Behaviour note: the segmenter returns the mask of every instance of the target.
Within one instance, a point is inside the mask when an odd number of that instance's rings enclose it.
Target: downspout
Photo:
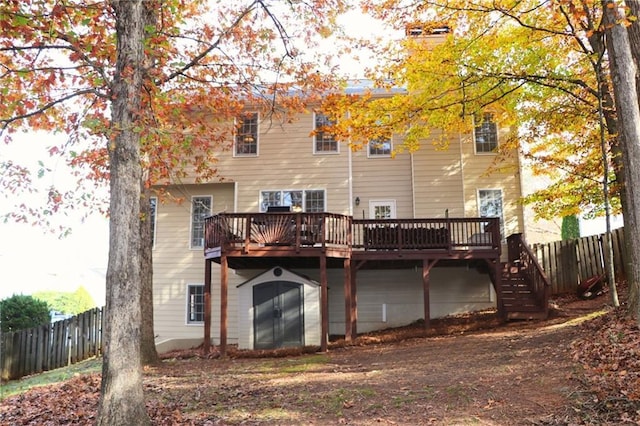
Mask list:
[[[352,152],[350,138],[347,145],[348,153],[348,198],[349,196],[348,204],[349,208],[348,209],[348,214],[353,217],[353,205],[354,201],[353,186],[353,181],[352,158]]]
[[[238,190],[237,185],[238,187],[238,182],[236,181],[234,181],[234,199],[233,204],[234,202],[233,211],[234,212],[238,212]]]
[[[462,138],[460,132],[458,132],[459,149],[460,161],[460,170],[462,186],[462,205],[463,209],[462,216],[466,218],[466,183],[464,173],[464,155],[462,145]]]
[[[413,218],[416,218],[416,203],[415,182],[415,171],[414,154],[410,153],[411,178],[411,182],[412,202],[412,212]]]

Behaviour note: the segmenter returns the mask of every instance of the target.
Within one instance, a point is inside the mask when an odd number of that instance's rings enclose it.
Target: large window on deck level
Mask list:
[[[321,212],[325,211],[325,190],[269,190],[267,191],[261,191],[260,198],[260,211],[265,213],[270,206],[290,206],[292,212],[302,211],[309,212]]]

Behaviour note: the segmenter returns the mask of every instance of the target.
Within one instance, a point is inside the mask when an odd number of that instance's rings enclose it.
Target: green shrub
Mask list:
[[[561,232],[561,236],[562,240],[566,240],[575,239],[580,237],[580,233],[579,220],[576,215],[567,216],[563,217],[562,221]]]
[[[47,303],[28,295],[14,295],[0,301],[0,329],[4,332],[10,332],[35,327],[41,325],[50,323],[50,318],[49,307]]]

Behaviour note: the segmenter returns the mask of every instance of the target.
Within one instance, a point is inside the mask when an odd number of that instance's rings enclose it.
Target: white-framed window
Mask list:
[[[291,211],[296,212],[300,211],[311,212],[321,212],[325,211],[326,203],[325,194],[325,190],[265,190],[260,192],[260,211],[265,213],[270,206],[286,206],[291,207]]]
[[[191,204],[191,233],[190,244],[191,248],[204,248],[205,218],[211,215],[212,207],[212,196],[193,196]]]
[[[480,217],[497,217],[500,221],[500,226],[501,238],[504,239],[505,235],[504,223],[503,200],[503,194],[501,189],[478,189],[478,208]]]
[[[392,152],[392,138],[380,138],[369,141],[368,146],[368,157],[390,157]]]
[[[395,200],[369,200],[369,217],[372,219],[396,219],[396,204]]]
[[[246,113],[236,118],[236,127],[235,140],[234,155],[239,156],[258,156],[258,132],[259,114],[255,112],[253,113]]]
[[[475,152],[480,154],[491,153],[495,153],[498,146],[498,129],[494,114],[488,112],[481,115],[479,114],[474,117],[474,132]]]
[[[336,123],[320,112],[314,112],[314,153],[320,154],[331,153],[338,153],[338,143],[334,135],[329,132],[329,128]]]
[[[157,209],[158,200],[157,197],[150,197],[149,202],[150,200],[150,209],[149,209],[151,232],[151,238],[152,248],[155,248],[156,234]]]
[[[204,285],[200,284],[187,284],[186,305],[186,324],[200,324],[204,323],[204,309],[205,305],[204,300]]]

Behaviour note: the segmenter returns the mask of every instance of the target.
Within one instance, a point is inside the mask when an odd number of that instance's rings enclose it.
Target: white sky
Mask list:
[[[52,218],[53,222],[71,228],[71,235],[61,239],[55,234],[42,227],[12,222],[0,223],[0,300],[15,294],[28,294],[43,290],[75,291],[79,286],[84,286],[98,305],[104,304],[104,287],[108,253],[108,220],[96,213],[84,220],[79,212],[68,215],[59,214]],[[32,178],[38,187],[42,188],[54,184],[61,187],[69,186],[75,179],[63,161],[52,159],[46,149],[60,142],[60,138],[42,133],[19,134],[11,145],[0,143],[0,161],[10,160],[17,164],[28,166],[32,172]],[[16,196],[11,194],[1,194],[0,199],[0,215],[10,211],[15,204],[24,202],[33,204],[42,203],[43,195],[20,194]],[[42,161],[51,171],[40,180],[36,176],[39,166],[38,161]]]

